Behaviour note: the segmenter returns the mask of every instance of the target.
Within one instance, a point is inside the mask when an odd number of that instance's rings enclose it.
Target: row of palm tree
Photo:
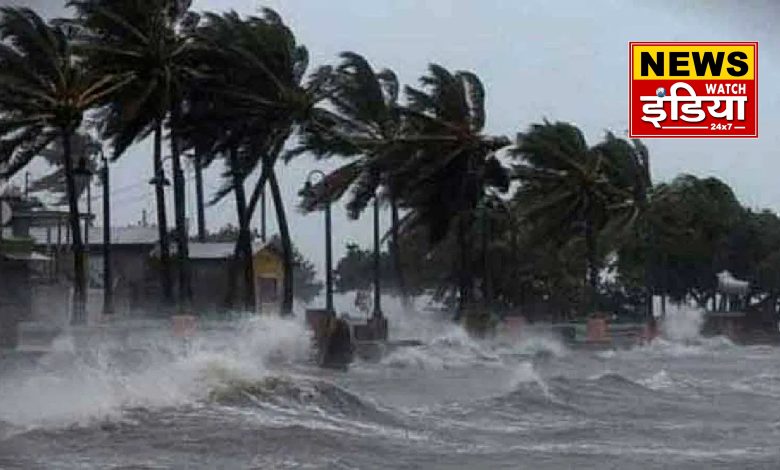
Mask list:
[[[98,73],[94,69],[82,66],[82,58],[76,53],[72,40],[72,31],[61,24],[48,24],[30,9],[0,8],[0,21],[0,60],[2,64],[2,75],[0,79],[0,133],[2,137],[0,144],[0,176],[7,178],[24,168],[30,161],[59,139],[62,150],[74,263],[74,319],[83,319],[86,300],[83,247],[78,214],[77,195],[72,154],[72,137],[78,131],[87,112],[94,109],[123,87],[127,79],[109,74]]]
[[[0,12],[0,176],[9,177],[58,141],[62,151],[73,244],[76,302],[83,310],[84,286],[82,246],[71,155],[73,138],[88,115],[101,139],[110,141],[112,159],[120,158],[130,146],[153,135],[152,167],[157,206],[163,298],[173,303],[173,285],[164,188],[163,141],[169,142],[173,180],[176,252],[179,277],[179,305],[186,307],[190,295],[182,154],[191,153],[198,171],[217,161],[224,163],[223,183],[210,202],[234,196],[239,233],[235,256],[244,275],[244,305],[250,309],[253,299],[251,221],[268,184],[275,208],[284,256],[283,312],[291,312],[293,299],[292,242],[275,166],[303,154],[346,160],[302,197],[303,210],[314,210],[349,193],[347,208],[350,216],[357,219],[371,203],[378,212],[380,202],[389,204],[392,216],[390,244],[399,286],[404,292],[399,239],[403,233],[425,229],[433,247],[453,233],[459,253],[451,258],[460,306],[465,309],[474,296],[474,228],[486,201],[507,198],[512,180],[520,181],[521,216],[547,233],[582,232],[587,245],[589,282],[594,292],[598,275],[596,234],[635,221],[650,180],[645,147],[609,135],[602,143],[589,148],[581,132],[571,124],[543,122],[518,135],[514,145],[508,137],[486,133],[485,87],[474,73],[431,65],[417,87],[402,86],[390,69],[376,70],[362,55],[345,51],[336,66],[321,66],[308,73],[308,53],[278,14],[266,8],[261,16],[243,17],[234,12],[194,14],[182,0],[72,0],[75,19],[45,22],[33,10],[5,7]]]

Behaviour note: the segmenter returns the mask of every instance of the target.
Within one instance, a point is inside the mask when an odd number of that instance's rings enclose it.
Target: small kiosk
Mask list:
[[[282,293],[284,277],[284,272],[282,256],[277,247],[270,243],[266,243],[256,247],[253,254],[253,267],[255,279],[255,289],[256,307],[259,313],[279,313],[281,310]]]

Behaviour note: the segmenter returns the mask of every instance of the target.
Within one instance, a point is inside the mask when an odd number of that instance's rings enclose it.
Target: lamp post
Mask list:
[[[324,205],[325,219],[325,243],[326,285],[326,309],[329,314],[335,314],[333,303],[333,290],[332,267],[332,257],[331,210],[329,199]],[[327,186],[326,176],[322,171],[314,169],[308,173],[304,189],[304,194],[311,195],[313,191],[313,177],[319,177],[321,182]]]
[[[379,224],[379,202],[377,194],[374,194],[373,221],[374,255],[373,265],[374,277],[374,309],[372,315],[374,319],[381,319],[382,317],[381,301],[380,266],[381,254],[380,247]]]
[[[103,315],[108,315],[113,314],[113,282],[111,266],[111,241],[110,232],[111,226],[110,203],[109,197],[110,191],[110,184],[109,163],[104,153],[102,148],[100,148],[102,165],[101,172],[103,184],[103,283],[104,287],[103,310]]]

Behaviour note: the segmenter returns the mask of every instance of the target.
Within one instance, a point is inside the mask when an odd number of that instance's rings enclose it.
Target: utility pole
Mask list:
[[[110,177],[108,160],[101,149],[103,189],[103,279],[104,288],[103,309],[103,315],[109,315],[114,313],[113,302],[113,283],[111,265],[111,238],[110,234],[111,228],[110,202],[109,198],[110,192]]]

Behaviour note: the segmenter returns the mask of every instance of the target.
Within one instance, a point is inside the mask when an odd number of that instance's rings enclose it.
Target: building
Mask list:
[[[16,347],[19,337],[19,324],[32,316],[34,294],[32,286],[36,279],[44,278],[49,257],[34,250],[34,243],[28,232],[29,214],[35,206],[21,196],[20,192],[14,188],[3,188],[0,192],[0,282],[0,331],[0,349]]]
[[[239,291],[238,284],[243,282],[239,266],[233,266],[233,256],[236,246],[234,242],[189,242],[189,253],[191,280],[193,288],[192,303],[193,313],[202,315],[218,313],[229,307],[233,299]],[[260,244],[253,246],[253,269],[255,280],[254,287],[257,312],[272,313],[279,312],[282,296],[282,288],[284,275],[282,258],[277,247],[272,244]]]
[[[277,312],[281,311],[282,289],[284,277],[283,260],[279,248],[271,243],[267,243],[256,247],[253,256],[253,267],[255,278],[255,289],[256,303],[257,307],[260,312]]]
[[[67,211],[49,208],[31,199],[25,198],[17,191],[4,196],[0,215],[8,222],[0,228],[0,274],[4,280],[13,278],[15,283],[25,283],[26,287],[19,286],[0,296],[0,320],[29,321],[61,327],[69,324],[73,279],[73,259]],[[115,316],[143,317],[163,315],[161,272],[159,262],[159,234],[156,226],[141,223],[133,226],[112,227],[110,236],[113,300]],[[192,293],[192,313],[198,315],[219,315],[232,305],[241,275],[235,268],[233,255],[235,242],[189,242],[189,252]],[[103,309],[104,285],[104,235],[102,227],[88,226],[92,218],[84,215],[82,236],[85,244],[88,285],[87,318],[89,324],[99,320]],[[255,288],[258,311],[270,312],[279,310],[283,277],[282,260],[277,248],[264,244],[255,246],[253,258],[255,270]],[[171,243],[171,267],[175,290],[177,278],[176,243]],[[23,298],[16,299],[18,293],[24,293]]]

